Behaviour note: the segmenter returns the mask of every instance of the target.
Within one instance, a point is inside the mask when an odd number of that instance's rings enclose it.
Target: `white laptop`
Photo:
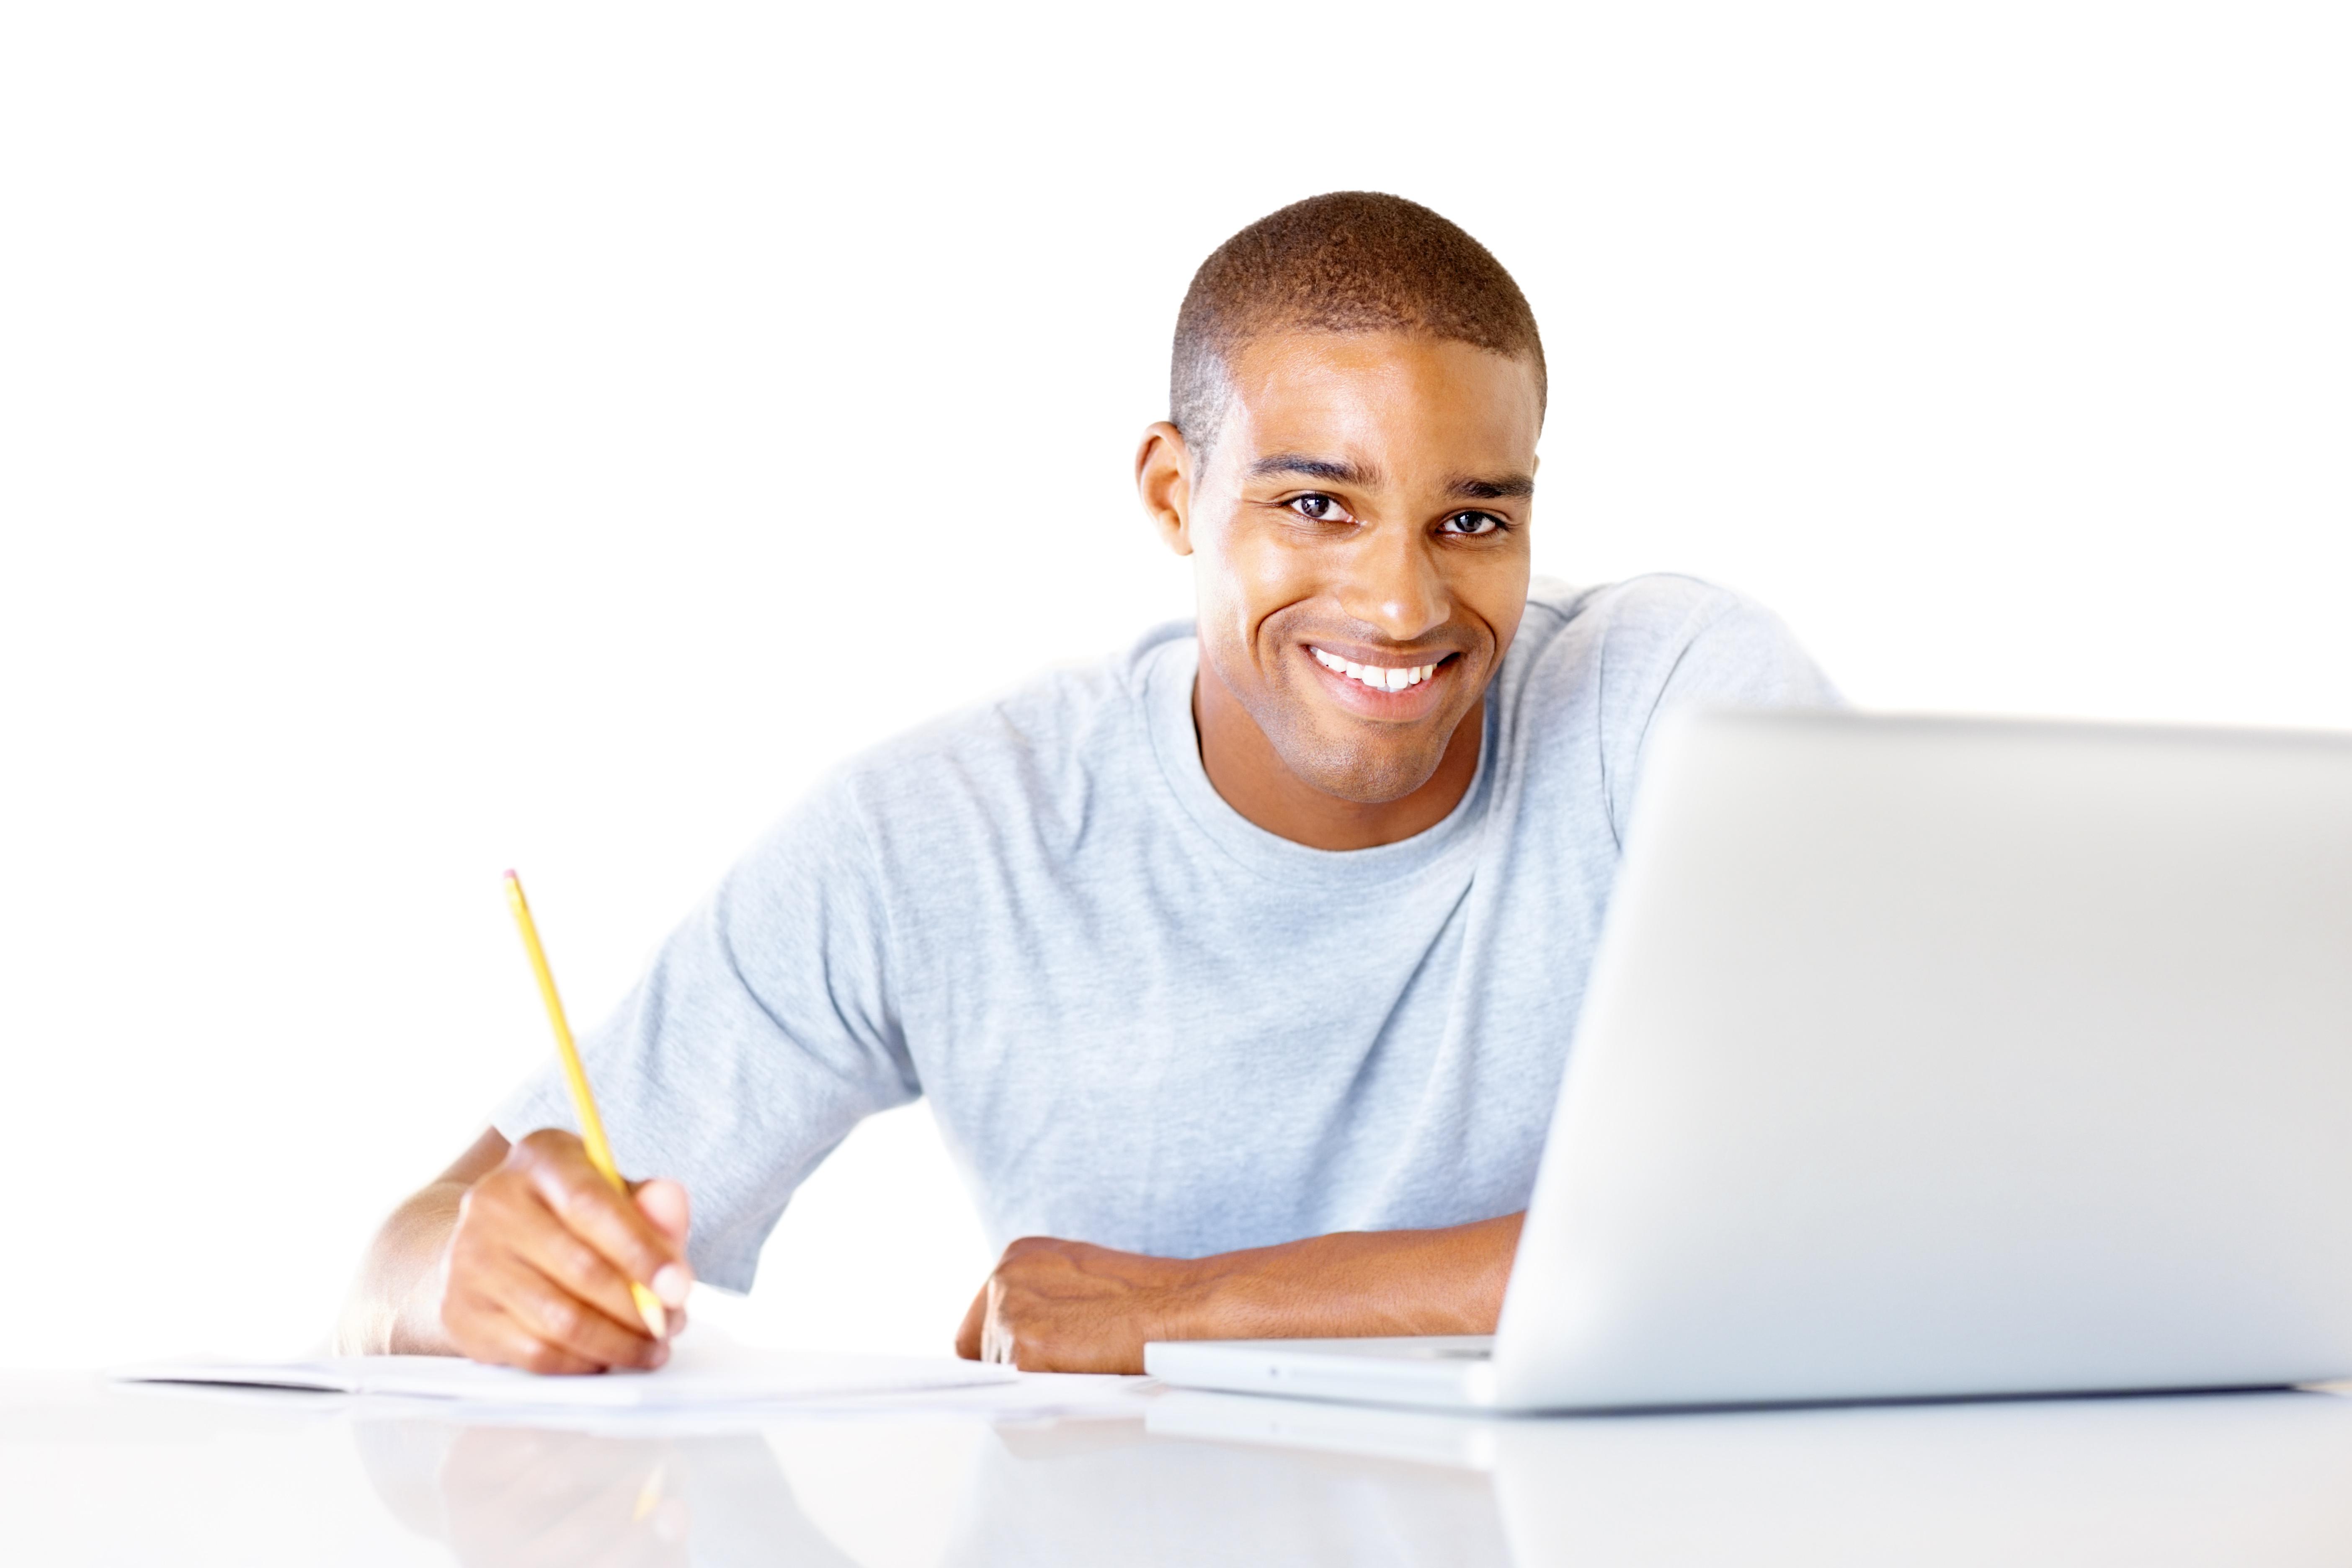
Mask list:
[[[2352,1376],[2352,737],[1826,714],[1720,711],[1671,715],[1656,736],[1496,1335],[1488,1338],[1158,1342],[1146,1367],[1175,1385],[1423,1406],[1566,1410],[2284,1385]]]

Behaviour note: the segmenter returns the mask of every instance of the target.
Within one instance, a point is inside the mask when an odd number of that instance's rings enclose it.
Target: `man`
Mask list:
[[[632,1279],[678,1305],[692,1277],[748,1289],[761,1245],[795,1187],[863,1116],[924,1094],[1004,1254],[960,1330],[958,1350],[1032,1368],[1137,1372],[1151,1338],[1492,1331],[1655,712],[1675,702],[1822,702],[1831,693],[1775,620],[1727,594],[1684,578],[1647,578],[1591,592],[1529,584],[1528,536],[1547,374],[1534,317],[1508,273],[1465,232],[1402,199],[1349,192],[1300,202],[1244,229],[1202,264],[1177,322],[1171,418],[1146,430],[1136,467],[1146,511],[1195,573],[1198,617],[1091,671],[1057,675],[850,763],[738,865],[585,1050],[624,1165],[671,1173],[622,1199],[587,1166],[551,1070],[504,1108],[475,1148],[394,1215],[375,1245],[345,1328],[348,1349],[452,1352],[552,1373],[658,1365],[666,1355],[630,1304]]]

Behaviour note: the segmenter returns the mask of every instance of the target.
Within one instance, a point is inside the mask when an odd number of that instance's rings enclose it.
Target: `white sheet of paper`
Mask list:
[[[681,1344],[668,1365],[655,1373],[551,1377],[439,1356],[370,1356],[254,1363],[204,1362],[153,1363],[119,1369],[112,1374],[121,1381],[232,1385],[443,1399],[514,1407],[670,1407],[755,1402],[772,1403],[1015,1383],[1020,1374],[1009,1367],[951,1358],[748,1351],[733,1346],[698,1355],[692,1345]]]

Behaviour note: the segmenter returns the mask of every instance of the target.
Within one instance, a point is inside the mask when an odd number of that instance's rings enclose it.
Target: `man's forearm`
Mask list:
[[[1143,1344],[1152,1340],[1335,1337],[1493,1332],[1517,1244],[1522,1216],[1514,1215],[1442,1230],[1339,1233],[1192,1260],[1155,1258],[1055,1238],[1028,1237],[1012,1244],[973,1304],[957,1338],[960,1354],[1010,1362],[1030,1370],[1140,1372]]]
[[[1492,1333],[1497,1321],[1523,1219],[1514,1215],[1435,1230],[1338,1233],[1194,1260],[1183,1334],[1183,1338],[1270,1338]]]

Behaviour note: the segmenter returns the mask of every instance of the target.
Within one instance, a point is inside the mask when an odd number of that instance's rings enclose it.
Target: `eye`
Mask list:
[[[1314,521],[1349,521],[1348,515],[1338,499],[1325,494],[1312,493],[1295,498],[1286,504],[1300,515]]]
[[[1488,512],[1471,510],[1453,514],[1442,521],[1441,531],[1456,536],[1474,537],[1494,534],[1507,531],[1509,524],[1498,516]]]

